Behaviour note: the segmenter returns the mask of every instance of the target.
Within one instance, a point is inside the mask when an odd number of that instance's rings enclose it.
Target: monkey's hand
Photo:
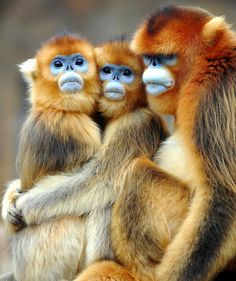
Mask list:
[[[17,209],[15,204],[17,199],[21,196],[20,189],[20,180],[18,179],[12,182],[11,182],[3,198],[2,205],[2,217],[6,228],[8,232],[13,233],[14,233],[20,230],[26,226],[26,224],[24,220],[20,210]]]
[[[22,194],[22,196],[18,197],[18,198],[15,203],[15,207],[16,209],[22,217],[26,224],[27,225],[31,225],[40,224],[44,222],[45,221],[41,215],[41,210],[42,210],[41,206],[37,204],[37,200],[41,200],[39,199],[44,196],[42,190],[41,190],[34,189],[30,190],[26,193]],[[37,199],[34,197],[37,196]]]

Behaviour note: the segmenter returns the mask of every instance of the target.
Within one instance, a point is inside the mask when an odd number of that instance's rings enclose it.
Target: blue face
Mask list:
[[[165,65],[172,66],[176,64],[177,60],[177,56],[175,55],[158,55],[154,56],[145,56],[143,57],[144,63],[146,66],[151,67],[159,67],[161,65]]]
[[[56,56],[52,61],[50,65],[50,69],[52,74],[55,75],[69,71],[71,71],[86,72],[88,69],[88,63],[86,59],[81,55],[77,53],[76,54],[72,54],[68,56],[64,56],[60,55]]]
[[[83,56],[78,53],[74,54],[72,54],[67,56],[59,55],[54,58],[50,64],[50,70],[53,75],[56,76],[60,74],[61,75],[58,82],[58,85],[60,89],[63,93],[77,93],[81,91],[83,87],[83,79],[79,73],[84,73],[88,71],[88,62]]]
[[[107,82],[104,87],[104,95],[107,99],[115,101],[122,100],[126,94],[126,90],[124,86],[124,84],[129,84],[133,82],[134,78],[134,74],[132,70],[127,66],[123,65],[119,65],[107,64],[100,69],[99,76],[102,81]]]
[[[134,76],[133,72],[129,67],[124,65],[120,65],[106,64],[100,71],[99,76],[100,74],[100,79],[103,81],[117,81],[123,83],[127,83],[129,84],[133,82]]]
[[[177,63],[177,59],[176,55],[158,55],[154,56],[145,56],[143,57],[144,63],[147,67],[143,74],[142,79],[146,86],[146,89],[147,93],[156,96],[166,92],[173,88],[175,81],[174,77],[172,73],[169,68],[169,66],[173,66]]]

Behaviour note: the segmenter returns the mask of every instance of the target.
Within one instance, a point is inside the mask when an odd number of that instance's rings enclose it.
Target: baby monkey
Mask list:
[[[21,71],[28,82],[30,95],[29,99],[32,106],[22,128],[18,158],[18,165],[20,173],[20,185],[22,191],[28,191],[41,179],[46,175],[72,171],[72,169],[78,169],[91,158],[101,146],[100,131],[92,118],[96,110],[98,96],[100,89],[93,46],[83,39],[75,35],[62,35],[54,38],[45,43],[39,51],[34,59],[28,60],[20,66]],[[13,264],[14,276],[17,281],[50,280],[60,280],[74,277],[80,268],[79,264],[82,257],[84,242],[84,219],[80,217],[69,217],[69,218],[46,222],[40,225],[28,227],[16,233],[13,238],[12,248],[13,252]],[[13,204],[15,200],[13,193],[18,182],[13,182],[7,191]],[[18,230],[14,222],[17,218],[12,217],[13,231]],[[53,203],[53,196],[49,200]]]

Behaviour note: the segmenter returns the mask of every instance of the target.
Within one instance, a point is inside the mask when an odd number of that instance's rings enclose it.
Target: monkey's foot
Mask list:
[[[77,277],[74,281],[139,281],[135,277],[124,268],[114,262],[106,261],[102,262],[99,262],[94,264],[90,266]]]

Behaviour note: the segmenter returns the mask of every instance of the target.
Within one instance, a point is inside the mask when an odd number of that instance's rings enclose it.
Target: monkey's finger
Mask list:
[[[22,223],[22,222],[21,218],[17,215],[16,215],[10,211],[8,213],[8,219],[9,223],[16,225],[21,225]]]
[[[17,209],[13,208],[12,209],[8,211],[9,216],[10,216],[15,219],[19,221],[24,221],[23,217],[21,213],[21,211],[20,213]]]
[[[8,219],[9,223],[13,224],[13,225],[17,226],[17,228],[21,229],[27,226],[26,225],[26,224],[23,217],[20,212],[15,209],[16,210],[12,209],[14,210],[9,211],[11,210],[8,211]]]

